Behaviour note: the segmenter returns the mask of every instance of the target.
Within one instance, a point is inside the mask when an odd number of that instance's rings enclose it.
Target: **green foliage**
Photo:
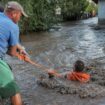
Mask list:
[[[65,20],[69,20],[78,18],[81,14],[86,8],[88,5],[88,4],[87,0],[62,0],[63,3],[61,4],[62,10],[62,14]]]
[[[62,13],[63,18],[67,20],[67,18],[71,19],[75,17],[80,16],[81,14],[86,8],[88,4],[87,0],[15,0],[13,1],[18,1],[24,8],[24,9],[28,15],[29,17],[27,19],[23,17],[21,21],[19,23],[21,31],[38,31],[45,30],[49,28],[53,25],[57,23],[58,20],[55,14],[55,9],[57,6],[61,7]],[[0,0],[3,4],[7,3],[8,1],[12,1],[10,0]]]
[[[19,24],[21,28],[20,27],[21,31],[36,31],[45,30],[52,26],[52,25],[56,23],[55,11],[56,1],[52,0],[15,0],[13,1],[18,1],[24,8],[24,9],[28,15],[29,17],[27,19],[23,17]],[[2,0],[0,1],[4,3],[4,4],[12,0]]]
[[[87,12],[91,13],[93,10],[96,11],[97,14],[98,9],[97,5],[93,2],[91,3],[90,3],[86,9],[86,13]]]

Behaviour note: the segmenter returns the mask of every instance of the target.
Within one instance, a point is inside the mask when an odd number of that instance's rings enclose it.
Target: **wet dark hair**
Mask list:
[[[74,71],[79,72],[83,71],[85,66],[83,61],[79,60],[77,60],[74,64]]]

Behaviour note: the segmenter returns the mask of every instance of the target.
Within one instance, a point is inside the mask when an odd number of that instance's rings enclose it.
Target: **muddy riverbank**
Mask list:
[[[105,86],[105,31],[104,29],[96,30],[96,29],[92,27],[97,24],[97,18],[91,18],[91,19],[73,22],[65,23],[61,25],[59,30],[42,33],[38,33],[27,35],[21,36],[21,39],[23,44],[26,48],[27,52],[31,55],[31,58],[35,61],[39,62],[41,64],[50,68],[57,69],[59,73],[60,72],[69,71],[67,70],[72,70],[73,64],[77,59],[81,59],[85,62],[86,66],[90,65],[94,68],[90,71],[91,77],[91,81],[87,84],[82,84],[74,82],[64,80],[60,80],[60,84],[58,88],[53,88],[59,83],[53,80],[55,82],[49,86],[47,85],[46,87],[41,85],[37,84],[37,80],[38,80],[41,74],[48,74],[42,70],[27,63],[20,61],[15,58],[6,57],[8,61],[11,66],[12,66],[15,77],[17,82],[20,86],[24,102],[28,105],[104,105],[105,103],[105,94],[104,90]],[[50,78],[45,78],[43,82],[44,84],[47,83],[49,84],[52,83],[49,79]],[[64,87],[62,91],[61,87]],[[58,89],[59,91],[56,90]]]

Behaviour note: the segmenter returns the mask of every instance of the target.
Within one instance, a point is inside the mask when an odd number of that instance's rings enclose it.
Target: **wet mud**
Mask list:
[[[50,78],[50,80],[47,78],[48,79],[38,80],[38,84],[46,88],[53,89],[57,92],[61,93],[62,94],[76,94],[81,98],[89,98],[87,97],[93,98],[103,96],[105,96],[105,91],[104,87],[100,86],[101,85],[97,85],[90,83],[84,83],[86,84],[77,83],[69,81],[68,83],[64,81],[56,79],[51,80]]]
[[[84,72],[88,72],[91,76],[91,78],[89,82],[87,83],[80,83],[77,81],[73,81],[67,80],[64,78],[65,79],[60,79],[56,77],[49,78],[49,75],[42,74],[37,81],[37,83],[41,86],[46,88],[55,90],[55,91],[60,93],[63,94],[75,94],[79,96],[81,98],[88,98],[103,97],[105,96],[105,71],[103,68],[102,70],[97,68],[95,65],[98,63],[94,62],[96,63],[94,64],[89,65],[93,68],[91,70],[87,70]],[[99,67],[99,64],[98,65]]]

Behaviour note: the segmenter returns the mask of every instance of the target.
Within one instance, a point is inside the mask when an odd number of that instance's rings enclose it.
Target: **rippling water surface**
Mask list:
[[[73,64],[77,59],[85,60],[84,61],[88,66],[93,60],[97,60],[97,62],[101,62],[103,64],[103,68],[105,68],[104,64],[105,62],[105,29],[95,30],[95,28],[94,28],[97,24],[97,17],[89,19],[73,22],[62,23],[59,27],[58,30],[55,31],[52,29],[48,32],[33,33],[29,33],[26,35],[22,35],[21,38],[23,44],[26,48],[27,51],[30,55],[33,60],[36,61],[41,64],[50,68],[60,69],[59,71],[61,72],[65,70],[72,70]],[[78,96],[68,95],[63,95],[56,93],[52,90],[47,89],[40,87],[36,84],[36,80],[38,76],[43,70],[41,70],[26,63],[15,60],[13,62],[10,58],[9,62],[13,65],[14,71],[14,73],[19,84],[21,88],[24,99],[29,105],[103,105],[105,104],[104,99],[86,99],[82,100],[77,97]]]

